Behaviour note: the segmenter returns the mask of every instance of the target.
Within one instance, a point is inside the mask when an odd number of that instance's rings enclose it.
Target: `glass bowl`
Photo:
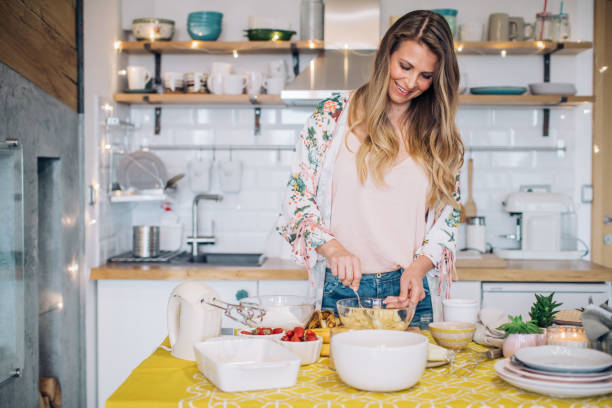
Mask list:
[[[406,330],[409,326],[415,313],[416,305],[410,305],[409,307],[392,309],[385,306],[383,298],[360,298],[362,308],[356,298],[348,298],[337,301],[337,307],[338,313],[341,321],[346,328],[355,329],[375,329],[398,330]]]
[[[307,297],[290,295],[264,295],[244,298],[239,302],[243,305],[247,304],[257,306],[263,308],[266,312],[261,322],[257,321],[257,326],[264,327],[268,327],[281,328],[289,330],[297,326],[304,327],[310,318],[315,308],[313,300]]]

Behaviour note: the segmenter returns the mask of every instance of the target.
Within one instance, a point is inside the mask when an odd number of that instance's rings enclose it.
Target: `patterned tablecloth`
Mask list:
[[[320,358],[318,363],[301,367],[295,387],[251,392],[227,393],[222,392],[209,382],[198,370],[195,363],[173,358],[168,351],[169,344],[167,339],[154,353],[140,364],[106,402],[106,408],[167,408],[171,407],[188,408],[212,407],[235,408],[259,407],[266,408],[345,408],[362,407],[366,408],[441,407],[612,407],[612,395],[583,399],[556,399],[523,391],[505,382],[495,374],[492,361],[480,362],[480,353],[488,349],[472,342],[464,351],[459,353],[454,366],[444,366],[426,369],[422,379],[414,386],[401,392],[377,393],[360,391],[344,384],[333,370],[328,369],[328,358]]]

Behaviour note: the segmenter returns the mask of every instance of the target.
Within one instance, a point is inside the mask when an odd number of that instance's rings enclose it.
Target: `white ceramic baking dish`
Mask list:
[[[198,369],[218,388],[225,392],[233,392],[290,387],[296,384],[297,376],[300,365],[300,357],[276,343],[267,339],[248,339],[240,337],[223,337],[194,344]]]

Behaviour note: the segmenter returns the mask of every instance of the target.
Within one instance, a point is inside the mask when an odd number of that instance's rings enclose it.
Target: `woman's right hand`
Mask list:
[[[362,274],[360,261],[358,257],[347,250],[335,239],[333,239],[316,248],[316,251],[324,256],[327,260],[327,265],[331,270],[333,275],[337,277],[341,281],[344,286],[349,286],[356,291],[358,290]]]

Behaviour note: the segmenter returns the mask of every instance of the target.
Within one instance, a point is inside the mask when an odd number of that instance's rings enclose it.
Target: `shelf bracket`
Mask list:
[[[543,82],[550,82],[550,58],[552,54],[564,48],[564,43],[557,43],[556,48],[550,52],[543,55],[544,63]],[[543,137],[549,137],[550,117],[550,108],[543,108],[543,128],[542,133]],[[564,102],[562,97],[562,100],[559,102]],[[567,101],[567,98],[564,99]]]
[[[254,134],[255,136],[260,135],[261,131],[261,108],[259,107],[255,107],[254,110]]]
[[[299,51],[297,46],[295,43],[291,43],[290,48],[291,46],[291,51],[293,63],[293,70],[294,76],[296,76],[297,77],[300,71],[299,70]]]
[[[148,42],[144,44],[145,50],[154,55],[155,64],[154,87],[158,93],[162,93],[161,67],[161,53],[157,51],[151,50],[151,43]]]
[[[155,136],[159,136],[160,135],[161,127],[161,107],[157,106],[155,108]]]

